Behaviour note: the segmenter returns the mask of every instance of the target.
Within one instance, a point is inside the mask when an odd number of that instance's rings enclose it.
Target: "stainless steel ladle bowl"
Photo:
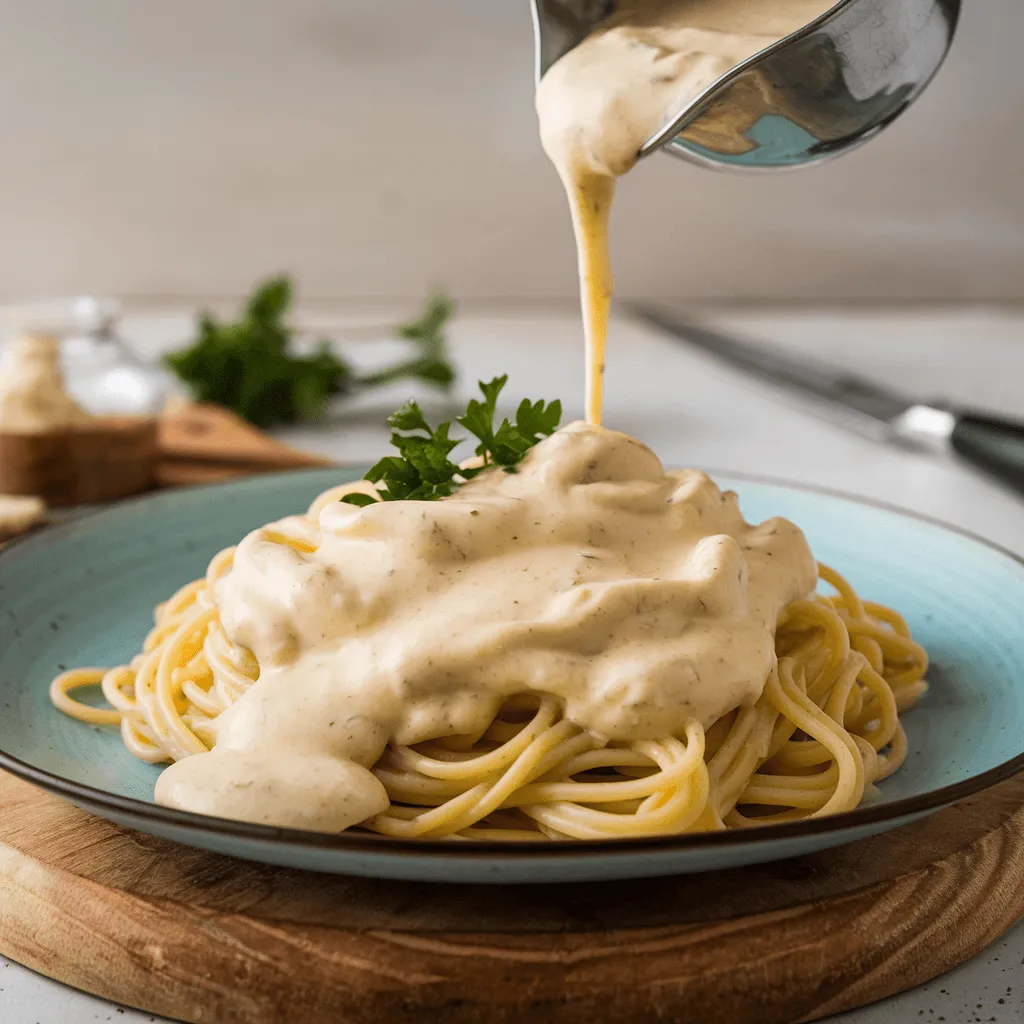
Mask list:
[[[750,58],[720,78],[643,146],[640,157],[661,149],[692,162],[718,169],[783,169],[811,164],[847,152],[877,135],[913,103],[938,71],[952,43],[962,0],[842,0],[810,24]],[[615,0],[532,0],[535,27],[538,80],[557,59],[575,46],[615,9]]]

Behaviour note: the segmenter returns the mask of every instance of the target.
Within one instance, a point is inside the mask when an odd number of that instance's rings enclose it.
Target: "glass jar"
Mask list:
[[[83,297],[72,303],[72,328],[61,336],[61,353],[67,391],[78,404],[94,415],[158,415],[171,392],[170,382],[162,370],[139,357],[119,335],[120,306],[115,300]]]
[[[159,414],[174,389],[169,376],[157,366],[139,356],[119,334],[120,306],[114,299],[83,297],[5,308],[4,317],[11,339],[23,333],[39,333],[59,339],[65,389],[78,405],[93,415],[149,416]]]

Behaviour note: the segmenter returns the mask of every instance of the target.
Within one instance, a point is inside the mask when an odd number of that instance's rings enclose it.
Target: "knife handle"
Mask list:
[[[966,414],[958,417],[950,439],[953,449],[963,458],[982,468],[1024,494],[1024,424],[973,414]]]

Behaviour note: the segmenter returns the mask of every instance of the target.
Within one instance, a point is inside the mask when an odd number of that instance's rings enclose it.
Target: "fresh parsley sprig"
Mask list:
[[[293,299],[292,280],[284,275],[261,283],[248,299],[238,320],[222,322],[207,312],[199,317],[196,340],[188,347],[165,357],[165,364],[187,385],[196,400],[222,404],[256,425],[264,427],[321,418],[332,395],[377,387],[402,379],[416,378],[434,387],[449,389],[456,377],[446,351],[445,327],[453,312],[453,302],[441,294],[431,296],[421,317],[397,328],[397,334],[413,343],[414,355],[379,372],[361,375],[323,339],[309,356],[290,351],[294,333],[285,320]]]
[[[391,442],[399,454],[382,458],[366,475],[366,479],[378,486],[380,500],[434,500],[451,495],[458,485],[490,467],[500,467],[512,472],[529,449],[556,430],[563,411],[559,400],[551,402],[523,400],[518,407],[514,423],[505,418],[494,428],[498,397],[509,379],[504,375],[478,384],[484,399],[470,399],[465,413],[455,419],[478,442],[474,451],[483,460],[479,467],[462,468],[449,457],[463,439],[450,437],[451,423],[445,422],[434,428],[429,425],[417,403],[412,400],[387,419],[392,431]],[[377,500],[367,494],[353,493],[341,499],[358,507],[373,504]]]

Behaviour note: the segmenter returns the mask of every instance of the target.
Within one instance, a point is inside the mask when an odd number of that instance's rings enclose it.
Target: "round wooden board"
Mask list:
[[[735,1024],[807,1021],[876,1001],[930,979],[978,953],[1024,915],[1024,775],[916,824],[833,851],[776,864],[688,877],[570,886],[467,887],[369,881],[267,867],[195,850],[116,826],[0,772],[0,952],[38,971],[106,998],[178,1019],[215,1024],[435,1022],[729,1022]]]

